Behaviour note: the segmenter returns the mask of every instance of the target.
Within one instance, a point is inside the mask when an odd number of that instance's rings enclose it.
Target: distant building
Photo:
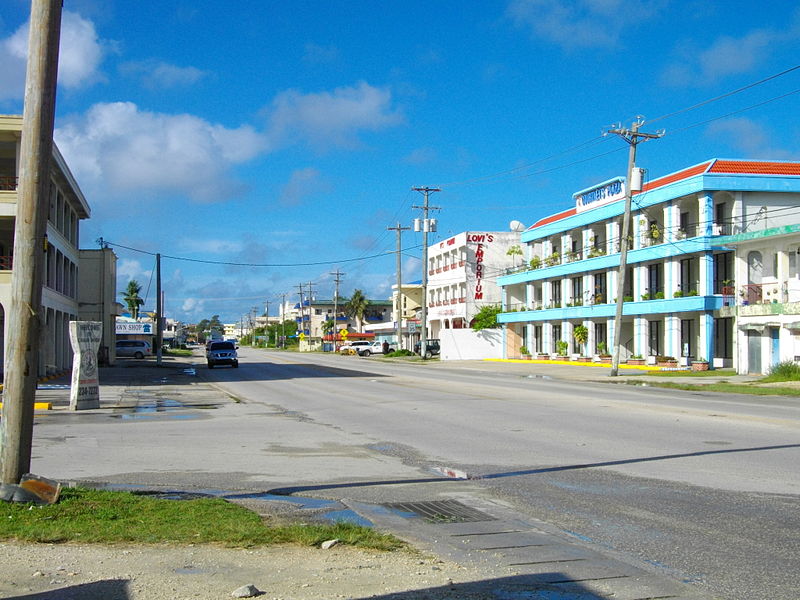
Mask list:
[[[100,365],[107,364],[111,365],[115,364],[116,318],[121,314],[123,307],[116,299],[116,267],[117,257],[111,248],[79,250],[78,295],[78,318],[81,320],[102,322],[103,331],[101,344],[98,351]]]

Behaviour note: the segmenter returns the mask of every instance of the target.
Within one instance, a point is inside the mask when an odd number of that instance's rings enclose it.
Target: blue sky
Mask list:
[[[314,281],[317,297],[332,296],[334,270],[344,271],[340,292],[347,296],[357,287],[373,298],[387,299],[395,279],[395,236],[386,227],[410,224],[422,199],[413,186],[441,186],[430,200],[439,210],[439,238],[466,230],[507,230],[511,219],[526,224],[573,205],[572,193],[625,172],[628,148],[617,138],[600,134],[611,125],[645,116],[644,131],[666,130],[664,138],[640,146],[638,163],[653,178],[713,157],[791,160],[799,157],[800,69],[697,108],[685,109],[797,66],[800,49],[800,13],[795,2],[750,2],[579,0],[527,0],[443,2],[169,1],[65,0],[55,137],[92,208],[92,218],[81,225],[81,247],[95,247],[100,236],[112,243],[119,258],[119,289],[135,277],[148,292],[147,308],[154,306],[153,255],[127,249],[161,254],[167,315],[191,323],[218,313],[228,323],[270,300],[272,315],[282,293],[296,299],[297,285]],[[21,113],[28,0],[2,0],[0,16],[0,113]],[[420,279],[421,234],[405,232],[404,280]],[[286,265],[250,267],[202,262]]]

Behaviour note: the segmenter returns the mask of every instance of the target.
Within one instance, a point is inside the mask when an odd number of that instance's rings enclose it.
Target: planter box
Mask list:
[[[591,357],[589,357],[581,356],[577,358],[577,362],[590,362],[592,361]]]
[[[627,365],[638,366],[642,366],[646,364],[646,360],[644,359],[627,359],[626,363]]]
[[[709,370],[709,363],[707,362],[692,362],[691,367],[693,372],[694,371],[705,371]]]
[[[669,368],[678,368],[678,363],[676,359],[675,361],[671,361],[659,362],[656,363],[656,366],[660,367]]]
[[[522,358],[525,360],[532,360],[532,355],[522,355]]]
[[[608,356],[602,355],[600,356],[599,356],[601,364],[602,363],[610,364],[612,361],[612,356]]]
[[[537,360],[548,360],[550,359],[550,355],[548,354],[538,354],[537,356]]]
[[[555,359],[561,361],[569,361],[571,357],[567,356],[556,356]]]

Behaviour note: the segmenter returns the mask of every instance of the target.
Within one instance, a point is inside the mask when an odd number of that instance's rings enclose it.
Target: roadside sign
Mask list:
[[[342,339],[346,340],[349,332],[345,329],[341,329],[340,331],[340,335],[342,338]]]

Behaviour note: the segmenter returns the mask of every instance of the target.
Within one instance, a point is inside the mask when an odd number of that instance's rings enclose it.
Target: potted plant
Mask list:
[[[534,256],[530,261],[530,268],[533,269],[537,269],[541,267],[541,262],[542,264],[541,258],[538,256]]]
[[[537,353],[537,360],[548,360],[550,359],[550,355],[548,353],[540,352],[541,353]]]
[[[665,295],[663,291],[659,291],[655,293],[655,299],[664,299],[665,297]]]
[[[559,360],[570,360],[567,354],[569,346],[568,342],[564,340],[558,340],[556,343],[556,350],[557,354],[556,358]]]
[[[667,368],[676,368],[678,365],[677,359],[671,356],[662,356],[660,355],[656,357],[656,365],[660,367]]]
[[[660,229],[656,223],[650,224],[649,233],[650,237],[654,242],[660,239],[661,235]]]
[[[589,358],[585,356],[584,350],[589,337],[589,331],[587,327],[583,325],[578,325],[573,328],[573,338],[575,342],[577,347],[582,350],[579,360],[589,360]]]
[[[601,341],[597,343],[597,349],[598,355],[602,363],[610,363],[612,359],[612,355],[608,353],[607,343]]]
[[[520,347],[520,353],[523,358],[529,361],[532,357],[527,347],[523,345],[523,346]]]
[[[709,370],[709,361],[704,358],[700,358],[692,361],[691,364],[692,371],[705,371]]]
[[[673,297],[675,298],[679,298],[683,297],[684,294],[683,294],[682,290],[678,289],[673,293]]]
[[[626,360],[627,365],[645,365],[645,360],[643,356],[639,354],[634,354]]]

